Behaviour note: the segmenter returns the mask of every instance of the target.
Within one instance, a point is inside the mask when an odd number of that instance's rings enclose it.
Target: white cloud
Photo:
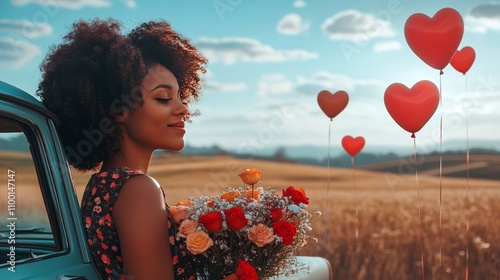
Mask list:
[[[261,79],[257,85],[257,94],[262,96],[271,95],[279,95],[289,93],[293,91],[293,85],[291,81],[286,78],[283,74],[272,74],[261,77]]]
[[[203,88],[207,90],[215,91],[220,92],[236,92],[245,90],[247,87],[246,83],[242,82],[228,83],[223,83],[210,80],[209,81],[205,81],[203,84]]]
[[[36,46],[30,43],[25,41],[21,41],[10,38],[0,38],[0,65],[4,65],[16,67],[16,68],[20,67],[41,53],[40,49]]]
[[[309,28],[309,24],[305,23],[299,15],[294,13],[293,13],[285,15],[278,23],[277,28],[278,32],[283,34],[290,35],[296,35],[301,33],[305,31]]]
[[[466,30],[479,33],[484,33],[491,29],[492,30],[500,30],[500,2],[492,2],[490,3],[480,4],[473,7],[465,18],[466,26]]]
[[[348,76],[324,71],[315,72],[311,77],[306,77],[302,76],[298,77],[295,87],[295,91],[301,94],[314,95],[318,94],[322,90],[328,90],[333,93],[339,90],[343,90],[347,92],[352,100],[360,98],[360,100],[371,101],[375,98],[382,98],[386,85],[377,80],[367,79],[354,79]]]
[[[257,94],[262,95],[278,95],[298,93],[307,96],[316,95],[322,90],[328,90],[333,93],[339,90],[343,90],[353,95],[356,100],[359,96],[363,96],[359,99],[367,99],[372,101],[374,96],[382,97],[385,89],[387,85],[380,81],[372,79],[357,79],[341,74],[333,73],[326,71],[318,71],[309,77],[303,76],[299,76],[294,79],[290,79],[280,73],[276,73],[263,76],[257,84]]]
[[[321,71],[315,73],[310,77],[299,76],[295,88],[296,91],[302,94],[314,95],[318,93],[322,90],[328,90],[332,92],[339,90],[351,91],[353,87],[353,82],[352,78],[344,75],[331,73],[326,71]]]
[[[25,5],[30,3],[39,5],[48,6],[48,5],[70,9],[79,9],[85,6],[96,7],[107,7],[111,6],[110,1],[106,0],[11,0],[11,3],[15,5]]]
[[[135,0],[123,0],[124,4],[129,8],[131,9],[135,9],[137,6],[137,4]]]
[[[0,19],[0,31],[14,33],[19,34],[27,38],[37,38],[42,36],[52,34],[52,26],[46,23],[37,23],[26,20],[16,20]]]
[[[220,61],[227,64],[231,64],[237,61],[270,62],[268,61],[277,62],[301,59],[304,60],[317,58],[318,54],[299,49],[285,50],[275,50],[272,46],[263,44],[257,40],[251,38],[233,37],[228,37],[220,39],[210,38],[200,38],[197,43],[198,47],[211,62],[215,62]]]
[[[374,44],[373,50],[376,52],[383,52],[390,51],[399,50],[402,48],[401,44],[397,41],[386,41],[384,42],[378,42]]]
[[[360,12],[356,10],[345,10],[334,15],[326,19],[324,23],[321,26],[322,30],[331,40],[342,40],[356,42],[361,42],[369,40],[373,38],[382,37],[393,37],[395,34],[389,21],[379,19],[371,14]]]
[[[299,8],[303,8],[307,6],[307,2],[303,0],[295,0],[293,4],[295,6],[293,7]]]

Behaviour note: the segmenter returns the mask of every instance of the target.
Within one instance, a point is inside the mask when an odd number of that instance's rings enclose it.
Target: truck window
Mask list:
[[[37,171],[34,162],[34,156],[30,150],[29,137],[29,132],[23,129],[23,125],[12,120],[0,117],[0,266],[9,266],[9,261],[15,260],[16,264],[25,259],[35,259],[40,256],[55,252],[56,248],[39,182]]]

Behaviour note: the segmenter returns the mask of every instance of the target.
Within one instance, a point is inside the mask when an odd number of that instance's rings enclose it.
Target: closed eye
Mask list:
[[[156,100],[160,103],[165,104],[169,103],[172,99],[173,98],[155,98],[155,100]]]

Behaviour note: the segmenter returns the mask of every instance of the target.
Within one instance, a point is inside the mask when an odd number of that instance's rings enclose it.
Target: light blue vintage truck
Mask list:
[[[0,264],[0,279],[50,279],[67,280],[100,279],[98,275],[85,240],[79,204],[66,156],[60,142],[56,129],[58,122],[57,118],[46,109],[43,104],[31,95],[0,80]],[[326,259],[319,257],[299,257],[299,261],[310,266],[310,273],[304,271],[294,275],[276,279],[311,279],[315,280],[334,279],[330,264]]]

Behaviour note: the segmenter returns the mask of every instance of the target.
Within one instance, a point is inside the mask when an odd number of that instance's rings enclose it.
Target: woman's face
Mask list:
[[[143,102],[142,106],[139,104],[128,112],[124,122],[127,136],[142,148],[156,150],[154,149],[181,150],[184,146],[184,141],[183,137],[185,133],[184,126],[184,118],[187,113],[187,109],[181,100],[178,83],[172,72],[163,66],[158,64],[149,68],[148,72],[141,85]]]

